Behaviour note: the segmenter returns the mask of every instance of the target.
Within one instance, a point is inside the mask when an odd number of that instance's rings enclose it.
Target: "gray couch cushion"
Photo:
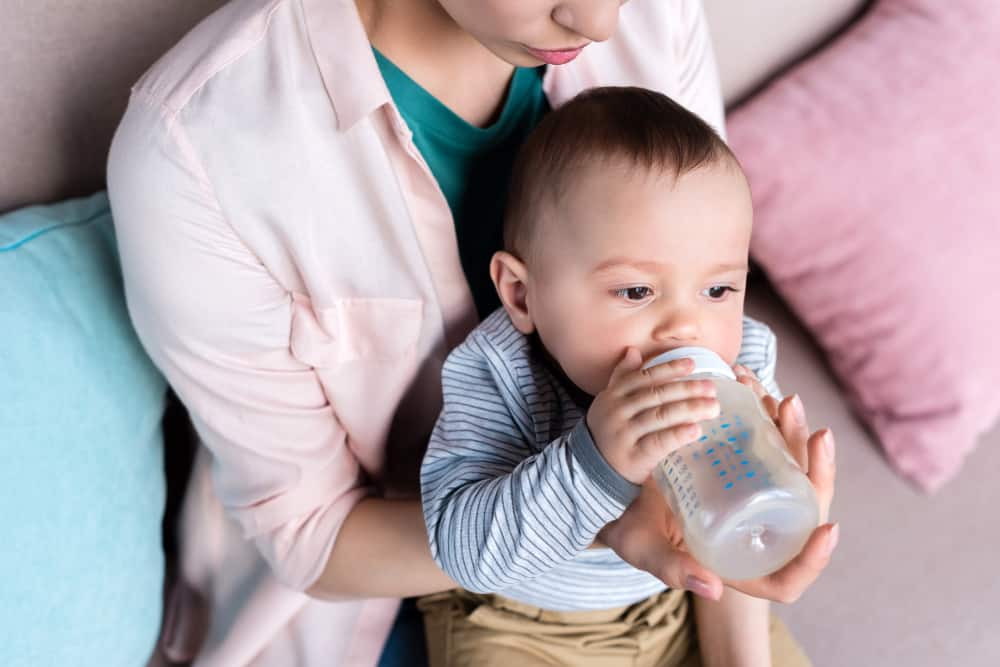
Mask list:
[[[124,109],[129,87],[152,62],[196,22],[222,4],[223,0],[37,0],[4,3],[0,13],[0,69],[5,101],[0,107],[0,146],[4,146],[4,169],[0,170],[0,213],[29,203],[47,202],[94,192],[104,186],[104,167],[111,136]],[[835,31],[865,0],[832,0],[804,3],[799,0],[762,0],[751,3],[728,0],[705,0],[727,102],[736,100],[807,49],[813,42]]]
[[[202,17],[223,3],[219,0],[30,0],[3,3],[0,9],[0,69],[4,103],[0,107],[0,144],[4,151],[0,180],[0,213],[30,203],[48,202],[90,193],[103,188],[106,158],[111,136],[123,112],[130,87],[155,59]]]
[[[803,55],[834,34],[868,4],[868,0],[829,0],[806,2],[799,0],[756,0],[752,2],[728,0],[703,0],[718,62],[724,96],[727,104],[733,104],[755,89],[768,78]]]

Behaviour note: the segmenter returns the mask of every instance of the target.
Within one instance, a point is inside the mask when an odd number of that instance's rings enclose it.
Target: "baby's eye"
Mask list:
[[[652,295],[652,289],[645,286],[633,286],[635,287],[630,287],[618,289],[613,292],[614,296],[631,301],[641,301],[646,299]]]
[[[714,300],[720,300],[725,297],[727,292],[735,292],[736,290],[728,286],[718,285],[709,288],[704,292],[708,297]]]

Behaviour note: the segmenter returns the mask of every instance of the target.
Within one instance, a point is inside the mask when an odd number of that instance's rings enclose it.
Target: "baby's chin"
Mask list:
[[[589,373],[585,372],[576,372],[572,369],[568,370],[565,365],[560,364],[565,379],[569,381],[575,389],[590,396],[595,396],[606,388],[611,376],[610,370],[603,371],[597,370]]]

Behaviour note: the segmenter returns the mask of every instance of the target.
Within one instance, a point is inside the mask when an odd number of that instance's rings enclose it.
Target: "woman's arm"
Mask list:
[[[418,500],[391,500],[369,497],[357,504],[344,521],[333,549],[320,578],[306,591],[311,595],[325,599],[344,597],[405,597],[429,594],[457,586],[431,558],[421,505]]]
[[[716,601],[694,596],[695,619],[702,663],[706,667],[770,667],[771,661],[769,620],[770,616],[770,605],[768,601],[746,595],[736,590],[727,588],[720,600]]]
[[[348,436],[311,365],[295,357],[289,343],[295,306],[290,295],[239,233],[238,221],[228,220],[215,195],[215,188],[186,132],[183,118],[137,91],[117,132],[110,155],[108,183],[130,315],[143,346],[183,401],[212,459],[214,490],[229,516],[239,524],[246,539],[252,540],[280,582],[302,591],[321,579],[323,594],[353,596],[392,595],[446,588],[450,582],[432,565],[418,505],[368,499],[362,470],[348,443]]]

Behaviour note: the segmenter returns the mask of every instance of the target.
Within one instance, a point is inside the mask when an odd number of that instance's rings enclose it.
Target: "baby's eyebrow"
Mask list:
[[[730,264],[724,263],[716,265],[713,269],[714,272],[720,272],[741,271],[745,272],[749,271],[749,266],[745,263],[732,263]]]
[[[599,263],[592,271],[592,275],[622,267],[627,267],[648,273],[657,273],[669,268],[668,264],[652,260],[637,260],[625,258],[612,258]],[[711,273],[733,272],[737,271],[748,272],[750,268],[746,262],[739,263],[724,263],[716,265],[711,269]]]
[[[651,260],[636,260],[625,258],[612,258],[599,263],[591,272],[595,274],[622,267],[627,267],[632,268],[649,273],[654,273],[662,271],[668,268],[667,264]]]

